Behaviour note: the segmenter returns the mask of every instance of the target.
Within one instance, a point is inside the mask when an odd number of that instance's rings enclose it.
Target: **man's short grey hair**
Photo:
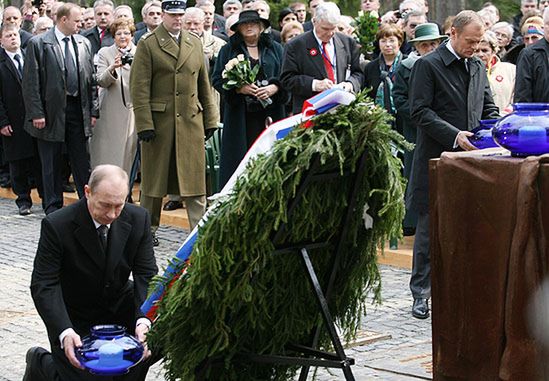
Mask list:
[[[534,3],[536,3],[537,5],[538,0],[521,0],[521,5],[529,4]]]
[[[510,39],[513,36],[514,32],[513,26],[509,23],[504,21],[500,22],[499,22],[493,25],[491,28],[492,31],[495,32],[498,30],[502,30],[503,29]]]
[[[125,4],[117,6],[114,10],[115,16],[119,9],[127,9],[129,11],[133,19],[133,11],[131,7],[128,5]]]
[[[454,19],[452,23],[452,27],[454,27],[457,31],[461,32],[465,26],[474,23],[478,24],[484,27],[484,23],[481,17],[475,11],[469,10],[465,10],[458,13]]]
[[[225,9],[230,5],[237,5],[241,11],[242,8],[242,5],[240,1],[238,0],[226,0],[223,4],[223,10],[227,10]]]
[[[405,14],[403,19],[405,27],[407,25],[410,18],[410,17],[414,16],[415,17],[424,17],[426,22],[427,20],[427,18],[426,13],[420,10],[412,10],[412,11],[405,13]]]
[[[104,6],[110,6],[114,13],[114,7],[115,9],[114,3],[110,0],[96,0],[93,5],[94,11],[97,7]]]
[[[404,0],[400,3],[399,7],[399,11],[402,12],[407,9],[404,5],[410,3],[414,4],[416,5],[418,10],[424,10],[425,5],[423,0]]]
[[[267,1],[263,0],[257,0],[253,1],[254,4],[263,3],[267,8],[269,14],[271,9],[270,6]]]
[[[203,10],[199,8],[195,7],[190,7],[185,10],[184,19],[185,19],[189,17],[199,17],[203,22],[205,18],[205,14]]]
[[[50,18],[46,16],[40,16],[35,22],[33,31],[39,30],[45,27],[53,28],[53,20]]]
[[[157,0],[153,0],[145,3],[142,8],[141,11],[142,18],[144,18],[147,14],[150,8],[154,6],[161,8],[161,2]]]
[[[103,181],[108,180],[118,180],[126,184],[126,189],[130,190],[129,189],[129,179],[127,173],[121,168],[115,165],[106,164],[102,165],[99,165],[94,168],[90,176],[88,183],[89,188],[93,192]]]
[[[214,6],[215,8],[215,4],[211,1],[209,0],[199,0],[197,1],[195,6],[200,8],[201,7],[210,6]]]
[[[340,9],[335,3],[331,2],[323,2],[316,7],[314,19],[315,22],[320,22],[324,21],[330,24],[335,25],[339,24],[341,15]]]

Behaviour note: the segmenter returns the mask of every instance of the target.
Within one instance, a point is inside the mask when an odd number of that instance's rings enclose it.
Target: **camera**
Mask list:
[[[131,65],[133,61],[134,55],[128,52],[121,56],[121,61],[122,65],[129,64],[127,65]]]
[[[32,6],[38,8],[43,4],[43,0],[32,0]]]

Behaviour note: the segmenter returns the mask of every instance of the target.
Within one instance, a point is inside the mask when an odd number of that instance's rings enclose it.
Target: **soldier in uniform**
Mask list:
[[[150,212],[152,229],[154,234],[159,224],[162,198],[168,193],[182,196],[186,205],[191,228],[197,224],[205,210],[205,165],[204,136],[216,128],[216,123],[219,118],[208,77],[208,72],[201,43],[198,37],[182,29],[184,15],[186,4],[185,0],[163,0],[162,5],[162,23],[152,32],[143,36],[138,45],[132,66],[130,89],[134,105],[134,111],[138,136],[142,142],[141,148],[142,160],[141,205]],[[155,236],[154,243],[158,243]]]

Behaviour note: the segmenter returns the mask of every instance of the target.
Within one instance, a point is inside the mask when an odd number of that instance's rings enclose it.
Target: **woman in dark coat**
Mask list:
[[[400,47],[403,43],[404,35],[402,29],[394,24],[382,23],[376,35],[376,40],[379,44],[380,50],[380,55],[375,59],[367,64],[364,70],[364,88],[370,88],[369,95],[375,102],[378,105],[386,109],[391,115],[395,115],[395,111],[392,93],[392,89],[396,76],[396,71],[403,61],[407,56],[400,52]],[[402,134],[402,128],[397,124],[397,130]]]
[[[222,48],[218,56],[212,78],[213,86],[223,95],[224,103],[223,128],[220,163],[220,186],[224,185],[233,173],[249,148],[265,127],[265,121],[269,116],[274,122],[285,117],[284,105],[288,98],[279,81],[283,51],[281,45],[271,39],[271,35],[262,31],[269,26],[268,20],[260,18],[257,11],[248,10],[240,13],[239,20],[230,28],[237,33],[230,37],[230,42]],[[261,65],[256,83],[239,88],[227,90],[223,89],[224,80],[222,74],[226,64],[241,53],[250,61],[252,69],[255,65]],[[266,100],[268,98],[272,99],[272,103],[264,108],[258,99]]]

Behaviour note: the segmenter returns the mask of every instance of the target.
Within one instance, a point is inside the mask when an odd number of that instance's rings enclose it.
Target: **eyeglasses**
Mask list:
[[[410,23],[412,24],[408,24],[408,25],[411,29],[415,29],[418,25],[419,24]]]

